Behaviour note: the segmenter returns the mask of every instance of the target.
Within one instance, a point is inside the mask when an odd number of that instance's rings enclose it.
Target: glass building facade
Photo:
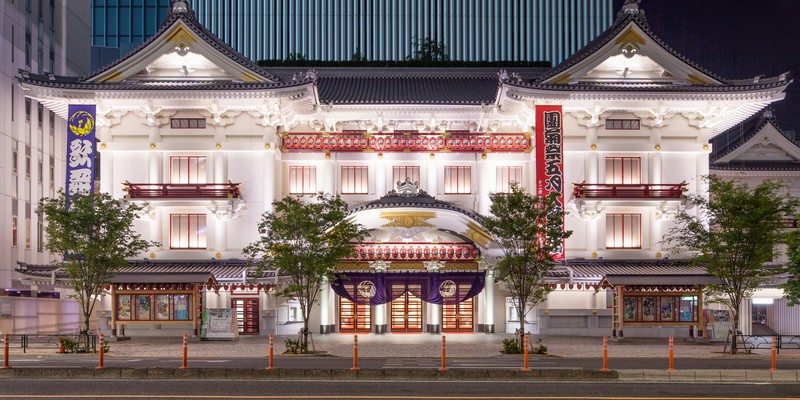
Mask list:
[[[350,60],[357,51],[367,60],[402,60],[412,54],[414,40],[430,38],[445,45],[450,59],[470,61],[550,61],[556,65],[595,37],[612,23],[615,15],[612,0],[271,0],[188,0],[189,5],[195,12],[200,23],[245,56],[253,60],[282,60],[291,55],[301,55],[308,60]],[[96,67],[112,61],[130,51],[154,33],[170,7],[171,0],[94,0],[92,22],[93,63]]]

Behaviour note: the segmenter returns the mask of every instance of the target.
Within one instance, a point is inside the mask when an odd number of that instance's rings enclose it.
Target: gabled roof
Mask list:
[[[555,269],[548,273],[548,278],[570,278],[582,281],[598,281],[606,275],[625,275],[648,276],[677,275],[684,275],[693,276],[707,274],[702,268],[689,266],[688,262],[681,260],[603,260],[571,259],[559,262]]]
[[[419,190],[415,195],[404,195],[397,193],[394,189],[387,194],[378,199],[356,207],[350,210],[350,215],[367,210],[395,208],[425,208],[446,210],[458,212],[476,221],[482,221],[483,217],[477,213],[454,204],[436,199],[423,190]]]
[[[669,72],[677,73],[679,69],[687,75],[682,79],[688,84],[720,84],[728,82],[696,64],[665,43],[653,33],[645,17],[644,10],[640,9],[637,1],[628,0],[620,11],[613,25],[588,44],[548,72],[535,80],[536,83],[567,83],[573,79],[576,72],[585,72],[599,65],[613,55],[622,55],[629,58],[645,55],[664,67],[668,64],[675,70]]]
[[[757,114],[711,139],[713,151],[710,156],[710,170],[741,171],[771,171],[800,170],[800,147],[793,137],[789,137],[780,127],[777,123],[773,110],[768,108],[761,113]],[[748,157],[747,152],[758,148],[767,149],[772,148],[773,152],[785,155],[784,159],[766,159],[762,157]]]
[[[175,0],[169,10],[165,20],[154,35],[126,56],[115,62],[102,68],[85,81],[90,82],[117,82],[142,69],[158,57],[173,52],[183,55],[190,51],[200,53],[204,56],[212,59],[216,64],[239,74],[238,79],[245,82],[277,82],[276,78],[226,44],[198,22],[194,13],[189,7],[187,1]]]

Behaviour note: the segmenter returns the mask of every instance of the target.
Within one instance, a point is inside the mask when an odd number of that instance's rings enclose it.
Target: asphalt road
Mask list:
[[[761,356],[738,356],[732,357],[698,358],[675,358],[676,369],[770,369],[770,358]],[[10,366],[20,368],[55,367],[88,367],[97,365],[97,355],[65,355],[11,357]],[[274,363],[276,368],[322,368],[326,369],[351,368],[353,362],[351,358],[333,357],[292,357],[280,356],[275,358]],[[522,356],[499,356],[487,358],[447,358],[447,368],[513,369],[522,367]],[[359,358],[359,367],[366,369],[411,368],[438,368],[441,364],[441,358]],[[536,369],[598,369],[602,367],[602,359],[596,358],[529,357],[529,367]],[[193,368],[263,368],[267,366],[267,358],[189,358],[188,365]],[[177,357],[161,358],[125,358],[109,356],[105,358],[105,365],[112,367],[144,368],[153,367],[179,367],[182,361]],[[668,365],[667,359],[663,357],[657,358],[609,358],[609,369],[666,369]],[[779,358],[777,363],[778,369],[800,369],[800,358]]]
[[[747,385],[735,384],[646,384],[590,382],[563,382],[557,383],[523,382],[363,382],[299,381],[148,381],[4,380],[0,386],[0,399],[246,399],[464,399],[696,399],[755,399],[800,398],[800,385],[792,384]]]

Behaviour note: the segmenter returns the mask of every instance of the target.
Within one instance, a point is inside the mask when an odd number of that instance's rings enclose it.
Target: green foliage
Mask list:
[[[286,349],[286,353],[293,354],[307,353],[308,351],[307,347],[307,343],[302,343],[298,340],[290,339],[286,339],[285,342]]]
[[[787,246],[787,255],[789,260],[788,271],[787,271],[790,277],[788,281],[781,286],[788,301],[789,306],[800,304],[800,230],[794,230],[788,235]]]
[[[705,177],[709,190],[708,197],[693,195],[689,197],[694,206],[693,214],[683,210],[676,218],[676,226],[665,235],[665,241],[677,252],[689,252],[692,256],[690,260],[692,265],[704,268],[708,273],[720,279],[722,284],[709,286],[709,291],[721,294],[733,311],[732,319],[734,331],[739,331],[740,303],[777,271],[764,269],[764,264],[772,260],[774,249],[786,240],[781,223],[793,215],[798,205],[798,200],[785,195],[785,187],[779,183],[767,180],[753,188],[714,176]],[[736,352],[735,343],[732,352]]]
[[[551,193],[545,197],[535,196],[525,192],[518,184],[513,184],[510,193],[495,193],[490,195],[492,203],[490,208],[491,216],[484,219],[484,226],[503,250],[504,255],[495,266],[496,279],[505,285],[511,293],[520,322],[520,331],[524,331],[525,316],[530,309],[524,305],[534,305],[544,300],[550,289],[543,284],[545,276],[556,264],[551,255],[562,246],[563,240],[569,237],[572,232],[563,230],[562,221],[564,213],[557,201],[558,193]]]
[[[304,325],[301,343],[307,348],[309,315],[313,306],[316,302],[322,285],[333,278],[333,270],[339,260],[352,254],[354,243],[361,241],[366,233],[361,226],[346,219],[348,208],[347,203],[337,196],[320,193],[307,201],[290,196],[273,203],[274,211],[264,213],[258,227],[259,231],[262,235],[259,240],[247,246],[243,251],[253,265],[257,266],[257,274],[269,268],[276,270],[279,275],[291,277],[291,281],[279,294],[299,300]]]
[[[524,349],[520,346],[519,341],[515,338],[503,339],[503,349],[501,352],[504,354],[522,354]]]
[[[63,347],[65,352],[68,353],[72,353],[76,352],[76,349],[78,342],[68,337],[64,336],[59,336],[59,342],[61,346],[62,347]]]
[[[90,318],[97,298],[101,295],[115,273],[127,265],[126,258],[136,257],[153,245],[158,247],[158,243],[142,240],[132,226],[133,222],[144,206],[132,204],[124,205],[107,194],[101,193],[70,196],[70,209],[67,209],[67,195],[60,189],[56,198],[43,198],[39,203],[36,212],[43,216],[47,223],[45,230],[48,239],[45,246],[48,251],[66,256],[59,264],[68,273],[70,284],[75,293],[74,297],[80,303],[83,316],[82,332],[88,332]]]
[[[289,62],[303,62],[307,61],[305,56],[301,53],[297,52],[293,52],[286,55],[284,61]]]
[[[411,55],[407,57],[407,60],[430,61],[449,61],[449,56],[447,52],[446,45],[442,42],[438,42],[428,37],[421,40],[414,36],[412,44],[413,48]]]
[[[543,344],[543,342],[541,338],[537,338],[537,340],[536,345],[532,347],[531,353],[535,354],[546,355],[548,350],[547,346]]]
[[[356,47],[355,51],[351,57],[351,61],[356,62],[360,62],[367,61],[365,57],[362,54],[359,47]]]

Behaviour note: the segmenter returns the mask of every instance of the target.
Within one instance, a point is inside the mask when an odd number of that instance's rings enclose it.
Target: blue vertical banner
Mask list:
[[[69,105],[67,129],[66,186],[66,192],[68,197],[78,194],[88,194],[93,192],[94,179],[95,145],[95,131],[96,125],[95,121],[96,105]]]

